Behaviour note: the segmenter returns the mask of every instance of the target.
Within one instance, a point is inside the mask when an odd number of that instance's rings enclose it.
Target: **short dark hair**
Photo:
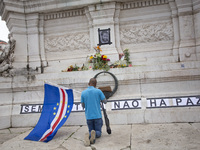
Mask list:
[[[89,82],[90,87],[91,86],[94,86],[95,87],[97,83],[97,82],[96,78],[91,78]]]

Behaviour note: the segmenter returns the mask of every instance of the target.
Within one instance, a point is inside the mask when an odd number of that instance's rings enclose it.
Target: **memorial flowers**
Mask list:
[[[124,50],[123,53],[119,54],[119,60],[110,65],[109,64],[110,60],[107,55],[101,54],[102,51],[99,45],[96,47],[94,47],[95,53],[95,54],[88,56],[87,55],[87,60],[86,64],[83,64],[82,67],[80,67],[75,64],[74,66],[72,65],[71,65],[66,69],[61,71],[64,72],[76,71],[87,70],[103,70],[107,71],[111,68],[117,68],[132,67],[132,62],[130,61],[130,57],[129,50],[127,49]]]
[[[130,54],[128,49],[126,49],[123,51],[124,55],[124,59],[126,62],[127,66],[131,67],[132,66],[132,62],[130,60]]]
[[[110,65],[109,67],[108,62],[111,60],[107,58],[107,55],[102,55],[100,52],[102,51],[100,47],[101,46],[96,46],[98,47],[94,47],[94,48],[96,52],[96,54],[90,56],[88,61],[90,64],[91,62],[93,66],[92,69],[95,70],[99,70],[97,69],[108,71],[110,69]]]
[[[119,54],[120,59],[110,66],[112,68],[119,68],[132,67],[132,62],[130,60],[130,56],[129,51],[130,50],[126,49],[122,52],[124,53]]]

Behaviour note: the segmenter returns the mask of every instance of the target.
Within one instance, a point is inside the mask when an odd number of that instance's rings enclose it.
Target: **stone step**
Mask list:
[[[119,79],[117,80],[134,80],[150,78],[166,78],[175,76],[178,77],[183,76],[181,77],[187,76],[185,77],[192,76],[199,76],[200,74],[200,61],[198,61],[192,62],[191,60],[191,62],[162,64],[152,65],[133,65],[133,67],[117,68],[113,68],[108,71],[112,73]],[[15,76],[13,81],[11,85],[11,80],[7,79],[8,78],[4,79],[2,76],[0,79],[1,83],[1,92],[7,91],[12,88],[20,90],[25,87],[30,89],[36,87],[44,85],[44,81],[47,81],[59,84],[71,84],[75,83],[80,84],[86,84],[88,83],[88,79],[95,76],[95,75],[104,70],[88,70],[86,71],[78,71],[68,72],[50,73],[46,73],[34,75],[34,78],[31,80],[29,80],[30,84],[27,84],[27,77],[25,76]],[[105,80],[110,80],[109,78]]]

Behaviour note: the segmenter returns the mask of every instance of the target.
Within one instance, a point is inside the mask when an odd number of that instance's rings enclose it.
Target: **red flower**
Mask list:
[[[101,56],[102,60],[106,61],[107,60],[107,56],[105,55],[103,55]]]

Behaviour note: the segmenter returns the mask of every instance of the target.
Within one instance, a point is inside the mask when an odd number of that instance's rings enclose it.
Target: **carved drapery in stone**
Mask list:
[[[72,33],[70,34],[66,34],[62,36],[46,37],[45,40],[45,47],[46,51],[53,52],[64,51],[68,51],[82,49],[88,49],[89,51],[90,45],[89,33]]]
[[[172,23],[170,22],[160,22],[162,23],[150,24],[136,25],[130,26],[124,27],[126,26],[121,27],[120,30],[121,41],[120,41],[122,45],[125,44],[133,44],[144,43],[148,43],[162,41],[168,41],[173,40],[173,30]]]

